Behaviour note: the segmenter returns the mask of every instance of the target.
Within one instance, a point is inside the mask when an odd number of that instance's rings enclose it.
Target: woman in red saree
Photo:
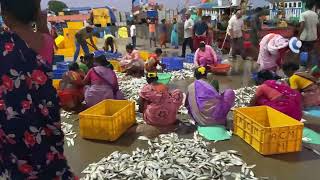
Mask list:
[[[265,80],[262,85],[259,86],[254,97],[251,102],[251,105],[256,106],[261,106],[265,105],[273,108],[295,119],[300,121],[302,117],[302,98],[301,94],[297,91],[292,89],[285,83],[274,80],[270,80],[266,79]]]
[[[182,104],[183,98],[183,93],[179,90],[175,90],[170,92],[167,86],[163,84],[157,83],[158,78],[156,73],[147,73],[147,80],[148,84],[143,87],[140,93],[140,110],[143,114],[144,119],[147,124],[155,126],[167,126],[175,124],[177,121],[176,117],[178,110]]]
[[[78,64],[76,63],[72,63],[69,67],[69,71],[64,74],[60,83],[59,86],[58,94],[60,99],[60,103],[62,107],[65,111],[77,111],[81,110],[83,100],[84,100],[83,84],[82,83],[83,80],[85,75],[84,74],[80,69]]]

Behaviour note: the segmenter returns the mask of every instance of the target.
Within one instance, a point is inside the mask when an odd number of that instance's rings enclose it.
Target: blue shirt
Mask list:
[[[194,28],[195,34],[199,36],[204,34],[204,33],[208,31],[208,27],[207,23],[200,21],[201,22],[197,22],[194,26]]]

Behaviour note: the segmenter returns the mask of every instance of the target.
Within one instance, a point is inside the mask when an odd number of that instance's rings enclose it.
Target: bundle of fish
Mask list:
[[[178,71],[174,71],[170,72],[172,75],[172,80],[182,80],[189,79],[194,77],[194,65],[189,63],[184,63],[184,69]]]
[[[236,100],[235,99],[235,104],[234,108],[244,107],[249,106],[251,100],[254,96],[257,88],[257,86],[252,86],[254,87],[246,87],[235,90]]]
[[[172,80],[184,80],[189,79],[194,77],[194,72],[192,70],[188,70],[182,69],[183,70],[169,72],[172,74]]]
[[[64,132],[65,136],[65,140],[67,144],[68,148],[70,146],[74,146],[74,140],[77,136],[77,135],[73,130],[73,125],[65,122],[62,122],[61,125],[62,131]]]
[[[121,73],[117,73],[118,80],[120,89],[124,95],[126,99],[131,100],[136,102],[136,106],[138,105],[139,93],[143,86],[147,84],[147,82],[145,78],[136,78],[129,76],[125,76],[125,74]],[[136,109],[138,108],[137,106]]]
[[[62,110],[60,116],[61,114],[61,117],[66,119],[70,119],[70,118],[72,114],[73,113]]]
[[[251,169],[255,167],[255,165],[249,166],[241,159],[236,151],[232,150],[222,152],[218,152],[214,149],[207,148],[208,143],[204,141],[196,132],[193,139],[185,139],[179,138],[177,134],[172,134],[160,135],[159,139],[151,140],[145,139],[143,140],[148,140],[149,148],[145,150],[137,148],[131,155],[118,152],[114,152],[109,156],[96,163],[91,164],[81,173],[86,174],[83,180],[123,179],[134,180],[150,179],[154,180],[161,179],[169,179],[173,180],[180,179],[186,179],[190,180],[195,179],[201,180],[210,179],[216,179],[223,180],[233,178],[231,179],[244,180],[258,180]]]

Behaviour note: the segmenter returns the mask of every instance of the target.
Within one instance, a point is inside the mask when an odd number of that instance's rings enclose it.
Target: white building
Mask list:
[[[284,2],[285,17],[287,21],[288,20],[293,17],[294,18],[299,18],[301,14],[304,10],[304,5],[301,0],[267,0],[269,1],[270,19],[273,19],[277,17],[278,12],[281,11],[281,7],[279,11],[279,9],[281,3]]]

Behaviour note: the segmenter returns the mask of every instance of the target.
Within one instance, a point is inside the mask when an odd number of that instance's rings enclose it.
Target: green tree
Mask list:
[[[68,7],[65,3],[57,0],[52,0],[48,2],[48,9],[51,11],[56,13],[57,15],[57,13],[62,11],[63,9]]]
[[[318,0],[301,0],[305,3],[312,3],[316,5],[318,7],[316,8],[320,8],[320,1]]]

